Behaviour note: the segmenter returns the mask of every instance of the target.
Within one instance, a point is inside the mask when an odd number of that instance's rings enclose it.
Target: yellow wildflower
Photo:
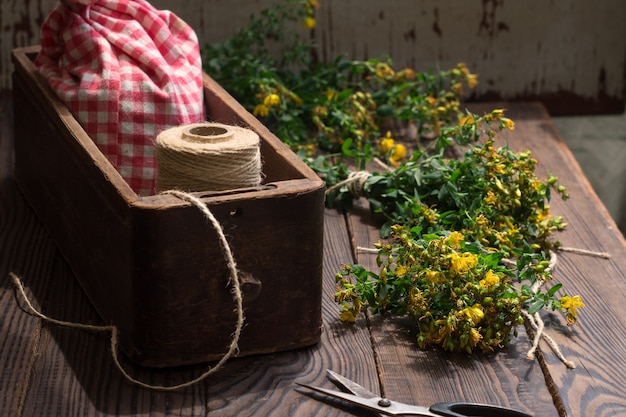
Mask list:
[[[577,317],[577,308],[581,308],[586,307],[581,298],[578,294],[572,297],[566,295],[561,298],[560,301],[561,306],[566,309],[566,317],[568,325],[576,323]]]
[[[501,121],[503,125],[503,126],[509,130],[513,130],[515,129],[515,125],[514,121],[508,118],[502,116]]]
[[[391,132],[388,131],[385,138],[382,139],[379,146],[379,151],[381,155],[386,155],[393,149],[395,142],[393,138],[391,136]]]
[[[454,253],[450,255],[452,263],[450,269],[454,273],[460,275],[467,273],[471,269],[475,267],[478,263],[478,259],[476,255],[466,252],[460,255]]]
[[[405,146],[401,144],[398,144],[393,147],[392,153],[389,159],[389,162],[394,166],[398,166],[403,161],[406,156],[407,151]]]
[[[460,314],[471,320],[474,325],[476,325],[484,318],[484,314],[483,307],[479,304],[474,304],[473,306],[465,308],[466,309],[461,310]]]
[[[500,277],[491,270],[489,270],[486,274],[484,279],[483,279],[479,281],[479,285],[482,287],[489,287],[494,285],[500,282]]]
[[[469,125],[474,123],[474,118],[470,115],[463,115],[465,116],[461,116],[458,118],[458,122],[459,126],[463,126],[467,124]]]
[[[375,72],[377,76],[381,79],[387,79],[393,77],[395,74],[394,70],[386,63],[379,63],[376,67]]]
[[[399,81],[402,81],[415,79],[416,75],[415,71],[413,69],[409,68],[404,68],[396,73],[395,79]]]
[[[495,120],[499,120],[504,114],[504,109],[495,109],[485,116],[485,121],[489,122]]]
[[[356,316],[353,310],[345,309],[340,312],[340,316],[339,317],[341,321],[346,322],[354,323],[356,320]]]
[[[316,26],[316,19],[310,16],[306,16],[303,22],[303,26],[308,29],[314,29]]]
[[[447,243],[453,248],[457,248],[459,247],[459,243],[464,239],[464,235],[461,233],[457,231],[453,231],[450,235],[446,240]]]
[[[259,104],[254,108],[253,113],[253,115],[261,117],[264,117],[268,115],[269,113],[269,108],[263,104]]]
[[[307,6],[311,8],[315,8],[316,9],[320,7],[320,4],[318,0],[308,0],[307,2]]]
[[[506,174],[506,165],[502,163],[498,163],[494,165],[494,172],[498,174]]]
[[[487,191],[487,195],[484,200],[487,205],[495,205],[497,202],[497,198],[493,191],[489,190]]]
[[[469,88],[471,89],[475,88],[478,83],[477,78],[478,76],[475,74],[468,74],[467,77],[467,83]]]
[[[434,225],[437,222],[438,218],[438,214],[433,210],[427,207],[423,206],[422,207],[421,213],[425,220]]]
[[[438,101],[435,97],[431,96],[427,96],[425,100],[433,107],[435,106]]]
[[[438,283],[441,276],[441,272],[440,271],[426,270],[424,274],[425,279],[433,283]]]
[[[472,346],[476,346],[476,345],[482,338],[482,336],[479,331],[475,328],[471,328],[470,331],[469,337],[470,343]]]
[[[538,223],[541,223],[545,221],[550,218],[549,211],[545,206],[543,210],[538,210],[534,213],[535,217],[535,221]]]
[[[476,218],[476,222],[478,225],[485,226],[489,224],[489,220],[483,215],[485,214],[479,214]]]
[[[405,265],[398,265],[395,269],[395,271],[394,272],[397,277],[402,277],[406,275],[407,271],[407,269]]]
[[[267,108],[280,104],[281,100],[280,98],[281,97],[276,94],[268,94],[264,99],[263,103]]]

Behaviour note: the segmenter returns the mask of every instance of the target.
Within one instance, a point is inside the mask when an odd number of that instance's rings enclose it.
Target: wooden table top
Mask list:
[[[43,227],[28,206],[13,180],[11,97],[3,95],[0,104],[0,416],[317,416],[359,415],[354,411],[314,399],[295,389],[296,382],[335,388],[325,377],[325,369],[331,369],[393,399],[423,405],[444,401],[472,401],[516,408],[536,416],[626,416],[626,242],[555,129],[542,105],[534,103],[489,104],[486,108],[506,107],[517,128],[506,135],[513,150],[530,149],[539,161],[538,174],[554,173],[568,189],[570,200],[552,199],[552,213],[564,216],[569,228],[557,236],[565,246],[611,253],[610,260],[562,252],[553,275],[574,294],[581,294],[587,306],[581,311],[578,325],[567,327],[561,313],[543,313],[547,333],[558,342],[565,356],[577,366],[568,370],[542,341],[534,361],[525,359],[530,342],[523,325],[519,327],[519,336],[505,349],[495,354],[452,354],[436,350],[422,351],[417,349],[406,319],[374,316],[362,317],[352,326],[338,321],[338,306],[333,302],[334,276],[341,264],[357,262],[371,266],[375,255],[354,251],[357,246],[369,246],[378,240],[378,231],[364,206],[347,215],[328,208],[325,213],[323,331],[320,343],[308,348],[260,356],[232,359],[213,376],[191,387],[175,392],[150,391],[129,383],[115,367],[110,356],[109,335],[55,326],[25,313],[18,305],[9,277],[10,270],[20,275],[32,300],[45,314],[63,320],[100,324],[97,315]],[[144,369],[125,362],[126,370],[137,378],[151,384],[173,385],[193,379],[206,369],[206,365],[164,370]]]

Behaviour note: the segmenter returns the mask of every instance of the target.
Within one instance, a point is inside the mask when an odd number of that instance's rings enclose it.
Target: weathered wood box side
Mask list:
[[[120,332],[120,347],[134,362],[147,366],[162,367],[198,363],[218,359],[226,350],[236,323],[235,307],[228,283],[228,270],[215,231],[197,208],[170,195],[137,196],[99,150],[67,108],[57,97],[37,71],[32,62],[39,47],[14,49],[15,178],[23,194],[51,235],[87,295],[105,322],[116,325]],[[204,82],[207,117],[210,121],[247,126],[260,135],[265,180],[260,187],[222,192],[196,193],[207,205],[223,227],[236,259],[244,296],[245,326],[239,343],[240,355],[260,354],[308,346],[319,341],[321,329],[321,293],[324,183],[305,164],[213,80],[205,75]]]

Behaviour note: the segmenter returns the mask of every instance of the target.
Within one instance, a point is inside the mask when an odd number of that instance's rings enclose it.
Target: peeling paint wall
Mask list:
[[[342,54],[358,59],[390,55],[397,66],[410,66],[419,70],[450,67],[461,61],[466,62],[472,71],[478,73],[480,83],[474,94],[474,99],[541,99],[554,114],[623,112],[626,92],[626,3],[622,0],[478,0],[470,1],[448,0],[320,0],[322,7],[318,12],[318,25],[313,35],[321,46],[321,57],[329,59]],[[202,42],[213,42],[222,40],[246,23],[250,14],[272,4],[273,0],[152,0],[156,7],[173,10],[195,28]],[[0,0],[0,88],[10,87],[10,51],[13,47],[38,43],[40,23],[56,3],[52,0]]]
[[[621,0],[584,1],[576,0],[549,1],[545,0],[489,0],[462,2],[455,0],[389,0],[382,2],[355,0],[332,0],[320,13],[319,26],[316,33],[329,57],[345,52],[357,58],[378,57],[387,52],[397,65],[407,65],[420,70],[451,66],[462,60],[481,77],[475,96],[482,98],[528,99],[539,98],[567,113],[577,112],[575,107],[585,108],[584,112],[623,111],[626,74],[626,3]]]

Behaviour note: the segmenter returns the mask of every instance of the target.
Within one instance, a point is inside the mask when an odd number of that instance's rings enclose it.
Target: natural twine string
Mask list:
[[[174,189],[190,192],[229,190],[260,185],[261,179],[261,160],[259,142],[259,136],[251,130],[245,128],[214,123],[199,123],[174,127],[159,134],[156,139],[156,154],[158,170],[156,181],[157,192]]]
[[[557,343],[548,335],[544,333],[544,323],[538,312],[531,314],[526,310],[522,310],[521,312],[524,317],[528,320],[535,332],[532,344],[526,355],[528,360],[532,360],[541,339],[544,339],[552,349],[560,360],[569,368],[575,368],[574,363],[566,359],[560,350]],[[548,273],[556,266],[558,258],[555,252],[551,251],[550,254],[550,261],[549,266],[545,269]],[[543,280],[537,280],[531,287],[531,292],[535,293],[544,285],[545,281]]]
[[[163,193],[173,195],[196,206],[210,222],[218,234],[220,245],[225,256],[230,274],[229,279],[232,289],[233,299],[236,305],[237,323],[228,350],[214,366],[209,368],[202,374],[191,381],[171,386],[166,386],[147,384],[132,377],[123,367],[120,363],[118,349],[119,329],[114,325],[92,325],[58,320],[47,316],[37,310],[30,301],[25,291],[24,286],[20,278],[12,272],[8,273],[21,299],[26,306],[26,312],[36,316],[47,322],[61,326],[97,332],[111,332],[110,344],[112,357],[116,367],[127,380],[132,383],[147,389],[162,391],[174,391],[191,386],[205,379],[216,372],[232,357],[238,353],[238,344],[244,323],[243,304],[243,298],[240,286],[235,260],[221,225],[203,202],[193,195],[176,190],[168,190]]]
[[[611,257],[610,253],[604,252],[600,252],[583,249],[570,247],[559,247],[558,249],[559,251],[573,253],[588,256],[596,257],[606,259],[610,259]]]
[[[325,195],[326,196],[332,192],[346,185],[351,194],[355,197],[360,197],[362,194],[363,187],[366,181],[372,174],[366,171],[357,171],[355,172],[351,172],[346,180],[341,181],[338,183],[330,187],[326,190]]]

